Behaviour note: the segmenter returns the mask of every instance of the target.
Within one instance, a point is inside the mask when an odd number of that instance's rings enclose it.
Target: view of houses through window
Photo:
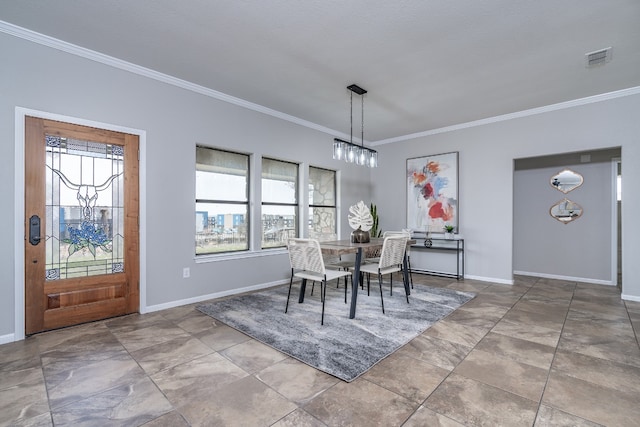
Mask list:
[[[249,155],[199,146],[196,149],[196,188],[195,241],[196,255],[250,250],[249,227],[250,199],[249,192],[250,184]],[[259,201],[261,221],[261,249],[285,247],[288,238],[300,236],[299,225],[299,164],[262,157],[261,191],[263,199]],[[309,166],[308,195],[308,229],[310,237],[327,239],[336,236],[336,172]]]
[[[249,155],[202,147],[196,147],[196,231],[195,236],[196,254],[204,254],[248,250],[249,246],[248,234],[249,214]]]
[[[262,241],[261,248],[284,247],[288,239],[297,236],[298,210],[297,196],[298,192],[298,165],[293,163],[264,158],[262,158]]]

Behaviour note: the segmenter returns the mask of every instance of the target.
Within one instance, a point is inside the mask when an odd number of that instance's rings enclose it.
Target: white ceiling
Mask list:
[[[376,142],[534,108],[640,86],[640,0],[195,0],[0,0],[0,20],[254,103],[336,131],[336,135],[349,134],[349,84],[356,83],[370,92],[365,95],[365,140]],[[613,59],[605,65],[587,69],[584,54],[613,46]],[[359,136],[360,98],[354,97],[354,133]]]

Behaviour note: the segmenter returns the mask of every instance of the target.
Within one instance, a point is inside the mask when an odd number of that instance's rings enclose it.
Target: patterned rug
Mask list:
[[[476,294],[415,284],[407,304],[401,282],[394,282],[393,296],[389,295],[389,283],[383,284],[385,315],[381,310],[379,287],[372,284],[371,295],[367,296],[366,288],[358,292],[356,318],[348,319],[351,293],[349,288],[348,303],[344,304],[344,288],[337,289],[335,282],[330,282],[327,290],[324,325],[320,326],[321,306],[318,283],[312,296],[310,283],[307,288],[304,304],[298,303],[300,285],[295,283],[292,290],[288,313],[284,313],[287,296],[288,285],[218,300],[197,306],[198,310],[302,362],[348,382],[352,381],[383,359],[459,307],[473,298]]]

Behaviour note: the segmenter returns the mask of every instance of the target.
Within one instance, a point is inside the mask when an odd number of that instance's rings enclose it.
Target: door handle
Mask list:
[[[39,244],[41,240],[40,231],[40,218],[36,215],[32,215],[29,220],[29,242],[34,246]]]

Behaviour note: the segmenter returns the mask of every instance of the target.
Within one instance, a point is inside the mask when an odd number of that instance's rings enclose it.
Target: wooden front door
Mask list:
[[[139,311],[139,217],[138,136],[26,116],[25,143],[25,331],[27,335],[43,331],[116,316]]]

